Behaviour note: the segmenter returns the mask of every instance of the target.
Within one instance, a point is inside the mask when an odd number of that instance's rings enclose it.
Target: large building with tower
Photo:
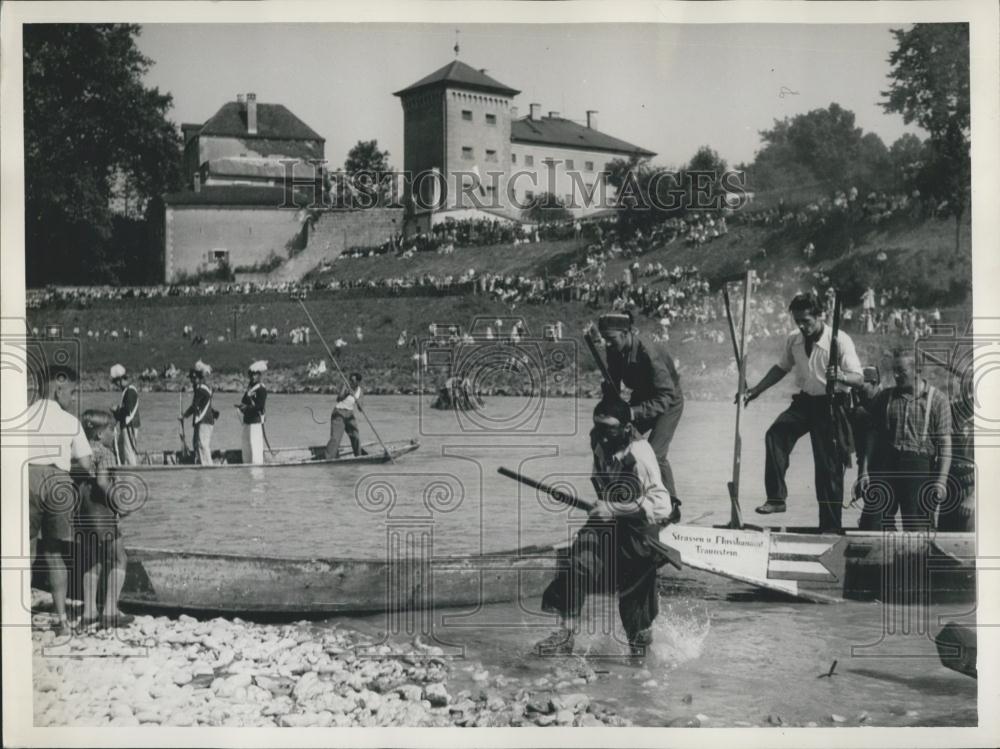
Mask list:
[[[524,117],[512,101],[520,92],[457,59],[394,94],[400,98],[404,114],[404,170],[413,177],[418,224],[435,224],[449,216],[490,215],[517,220],[523,206],[542,193],[553,193],[579,217],[601,210],[600,194],[613,195],[613,189],[601,181],[601,172],[610,160],[635,156],[647,159],[655,153],[597,130],[597,111],[587,111],[585,124],[564,117],[554,110],[543,115],[541,104],[531,103]]]

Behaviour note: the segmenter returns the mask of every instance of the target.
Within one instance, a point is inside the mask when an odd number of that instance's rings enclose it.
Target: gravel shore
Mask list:
[[[491,677],[481,665],[470,661],[453,662],[439,649],[416,639],[412,643],[384,644],[372,637],[328,623],[264,624],[218,618],[204,621],[185,616],[177,618],[139,616],[128,627],[79,634],[60,640],[52,630],[33,632],[34,723],[38,726],[363,726],[623,726],[630,722],[589,699],[584,687],[600,677],[585,664],[569,669],[554,664],[553,676],[541,686],[501,675]],[[451,691],[462,680],[474,688]]]

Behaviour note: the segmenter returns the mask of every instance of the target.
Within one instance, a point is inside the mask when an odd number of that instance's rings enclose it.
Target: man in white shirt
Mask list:
[[[85,476],[93,473],[92,450],[78,419],[69,412],[77,409],[77,374],[67,366],[54,365],[41,374],[38,428],[30,440],[34,455],[28,460],[29,496],[29,535],[32,559],[36,555],[36,538],[40,535],[41,543],[37,548],[41,553],[48,569],[60,637],[70,633],[66,609],[68,577],[63,555],[69,551],[73,540],[72,517],[80,496],[70,471]]]
[[[360,385],[362,378],[359,373],[351,373],[349,380],[349,386],[341,387],[331,418],[330,437],[326,450],[327,459],[336,459],[340,457],[340,445],[345,431],[348,436],[354,456],[362,455],[359,434],[354,410],[361,408],[360,399],[362,395],[362,390]]]
[[[833,433],[843,433],[843,442],[850,442],[850,430],[845,415],[831,420],[831,404],[826,392],[828,378],[835,381],[834,413],[844,410],[849,388],[863,385],[862,368],[852,340],[843,330],[838,332],[838,361],[830,362],[832,330],[823,320],[823,306],[813,293],[802,293],[792,299],[789,308],[798,330],[788,336],[782,357],[757,384],[746,391],[745,397],[747,404],[793,371],[800,392],[793,396],[792,403],[773,423],[766,433],[765,484],[768,501],[755,510],[762,514],[785,512],[787,489],[785,478],[791,452],[798,440],[806,433],[810,435],[815,465],[815,481],[820,531],[840,531],[844,471],[849,462],[851,444],[841,444],[842,449],[835,449]]]

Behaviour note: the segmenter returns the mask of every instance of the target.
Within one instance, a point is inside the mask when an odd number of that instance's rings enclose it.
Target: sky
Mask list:
[[[172,94],[174,122],[203,122],[239,93],[255,92],[258,102],[281,103],[326,139],[326,156],[331,165],[340,165],[357,140],[376,139],[398,169],[403,163],[403,115],[396,92],[451,61],[458,40],[461,60],[520,92],[513,102],[524,116],[532,102],[584,123],[586,109],[598,110],[599,130],[656,152],[655,164],[675,167],[687,163],[701,145],[710,145],[731,165],[752,160],[760,145],[759,132],[778,120],[837,102],[856,114],[856,125],[878,134],[888,146],[906,131],[926,137],[917,127],[904,125],[901,115],[884,113],[878,103],[888,85],[888,55],[895,45],[888,26],[865,25],[711,24],[382,24],[306,23],[298,24],[144,24],[137,45],[154,63],[146,82]]]

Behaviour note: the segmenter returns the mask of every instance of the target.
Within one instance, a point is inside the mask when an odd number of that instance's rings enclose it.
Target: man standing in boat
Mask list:
[[[211,367],[199,359],[189,373],[189,379],[192,385],[193,393],[192,403],[188,408],[178,419],[182,420],[188,416],[192,416],[193,436],[193,446],[196,462],[202,465],[212,465],[211,448],[211,437],[215,421],[219,414],[212,406],[212,400],[213,392],[205,380],[211,373]]]
[[[669,447],[683,412],[684,400],[678,373],[673,359],[663,347],[649,346],[639,338],[631,312],[616,312],[600,316],[597,327],[607,346],[607,369],[613,383],[602,382],[605,397],[616,397],[623,384],[630,388],[630,421],[637,433],[645,435],[657,459],[662,480],[669,493],[672,502],[680,505],[668,456]]]
[[[815,466],[816,495],[819,507],[819,527],[821,531],[836,532],[841,529],[844,472],[848,462],[852,440],[845,410],[850,387],[860,387],[863,381],[862,370],[852,339],[841,330],[837,336],[838,357],[836,362],[830,362],[832,330],[823,320],[823,305],[813,293],[801,293],[792,298],[789,309],[798,330],[788,336],[780,359],[757,384],[746,391],[745,402],[749,403],[793,371],[799,392],[793,396],[791,405],[774,422],[766,433],[765,484],[768,500],[755,511],[762,514],[785,512],[787,495],[785,477],[791,452],[798,440],[807,432],[810,436]],[[831,405],[827,395],[827,380],[835,382],[834,412],[844,417],[831,420]]]
[[[598,495],[598,502],[572,544],[567,562],[543,593],[542,610],[561,615],[561,628],[536,644],[536,652],[541,656],[570,654],[587,594],[617,593],[621,618],[632,656],[643,656],[652,641],[652,624],[658,614],[657,569],[668,561],[667,551],[658,540],[661,525],[680,521],[680,512],[663,483],[653,448],[633,428],[630,405],[619,398],[608,398],[598,403],[593,415],[594,426],[590,434],[593,457],[592,480]]]
[[[242,460],[244,464],[262,464],[264,460],[263,424],[265,416],[265,408],[267,393],[266,389],[262,382],[263,373],[267,370],[267,361],[260,360],[252,363],[249,368],[249,383],[242,396],[241,403],[235,406],[241,413],[243,425],[242,446]]]
[[[349,378],[349,386],[342,387],[338,395],[336,404],[331,416],[330,439],[326,448],[327,459],[339,459],[340,444],[346,431],[354,454],[358,456],[362,454],[357,424],[354,410],[361,408],[361,402],[362,390],[360,384],[363,377],[358,373],[352,373]]]
[[[137,388],[130,381],[125,367],[119,363],[111,366],[110,377],[113,385],[121,389],[121,399],[119,405],[112,409],[117,423],[117,430],[115,445],[119,464],[129,466],[138,465],[137,444],[137,431],[141,424],[138,407],[139,400]]]
[[[868,463],[871,472],[858,478],[863,487],[872,479],[884,484],[885,491],[866,491],[866,504],[861,520],[861,528],[877,530],[894,529],[896,510],[900,512],[904,530],[930,529],[937,504],[946,498],[947,480],[951,463],[952,429],[950,405],[945,395],[916,374],[914,350],[901,347],[893,352],[893,374],[897,385],[878,394],[869,407],[877,430],[876,444],[869,448]]]

